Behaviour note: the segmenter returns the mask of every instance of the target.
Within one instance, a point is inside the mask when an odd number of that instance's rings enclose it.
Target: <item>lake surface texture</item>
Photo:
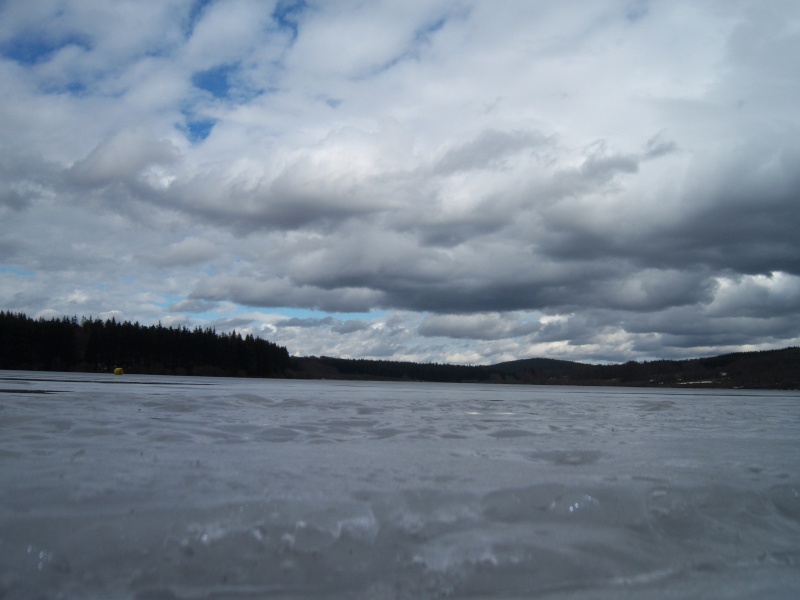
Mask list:
[[[319,598],[349,599],[476,598],[620,599],[647,598],[800,598],[800,395],[796,392],[549,387],[224,379],[0,372],[0,598],[130,599]]]

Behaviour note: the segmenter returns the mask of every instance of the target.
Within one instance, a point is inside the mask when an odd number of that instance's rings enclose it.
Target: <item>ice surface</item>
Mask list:
[[[797,598],[800,581],[800,394],[793,392],[548,387],[222,379],[0,372],[0,598],[133,599],[278,598],[392,599],[405,598]]]

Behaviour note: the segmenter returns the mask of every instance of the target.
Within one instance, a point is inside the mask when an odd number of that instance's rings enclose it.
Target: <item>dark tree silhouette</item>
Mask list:
[[[87,318],[65,317],[58,319],[32,319],[21,313],[0,312],[0,369],[88,371],[109,371],[118,366],[131,373],[272,377],[285,376],[291,360],[286,349],[266,340],[249,335],[243,338],[240,333],[218,334],[212,329],[194,329],[165,327],[161,325],[145,326],[135,323]]]

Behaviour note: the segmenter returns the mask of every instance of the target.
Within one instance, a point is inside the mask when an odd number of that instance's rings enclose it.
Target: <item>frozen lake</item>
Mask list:
[[[130,599],[317,598],[352,599],[471,598],[625,599],[642,598],[798,598],[800,593],[800,396],[797,392],[551,387],[223,379],[10,372],[0,372],[0,598]]]

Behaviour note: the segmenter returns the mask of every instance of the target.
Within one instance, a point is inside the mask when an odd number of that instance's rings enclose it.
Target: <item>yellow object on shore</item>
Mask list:
[[[122,375],[123,373],[123,368],[119,367],[118,367],[114,369],[113,373],[116,375]]]

